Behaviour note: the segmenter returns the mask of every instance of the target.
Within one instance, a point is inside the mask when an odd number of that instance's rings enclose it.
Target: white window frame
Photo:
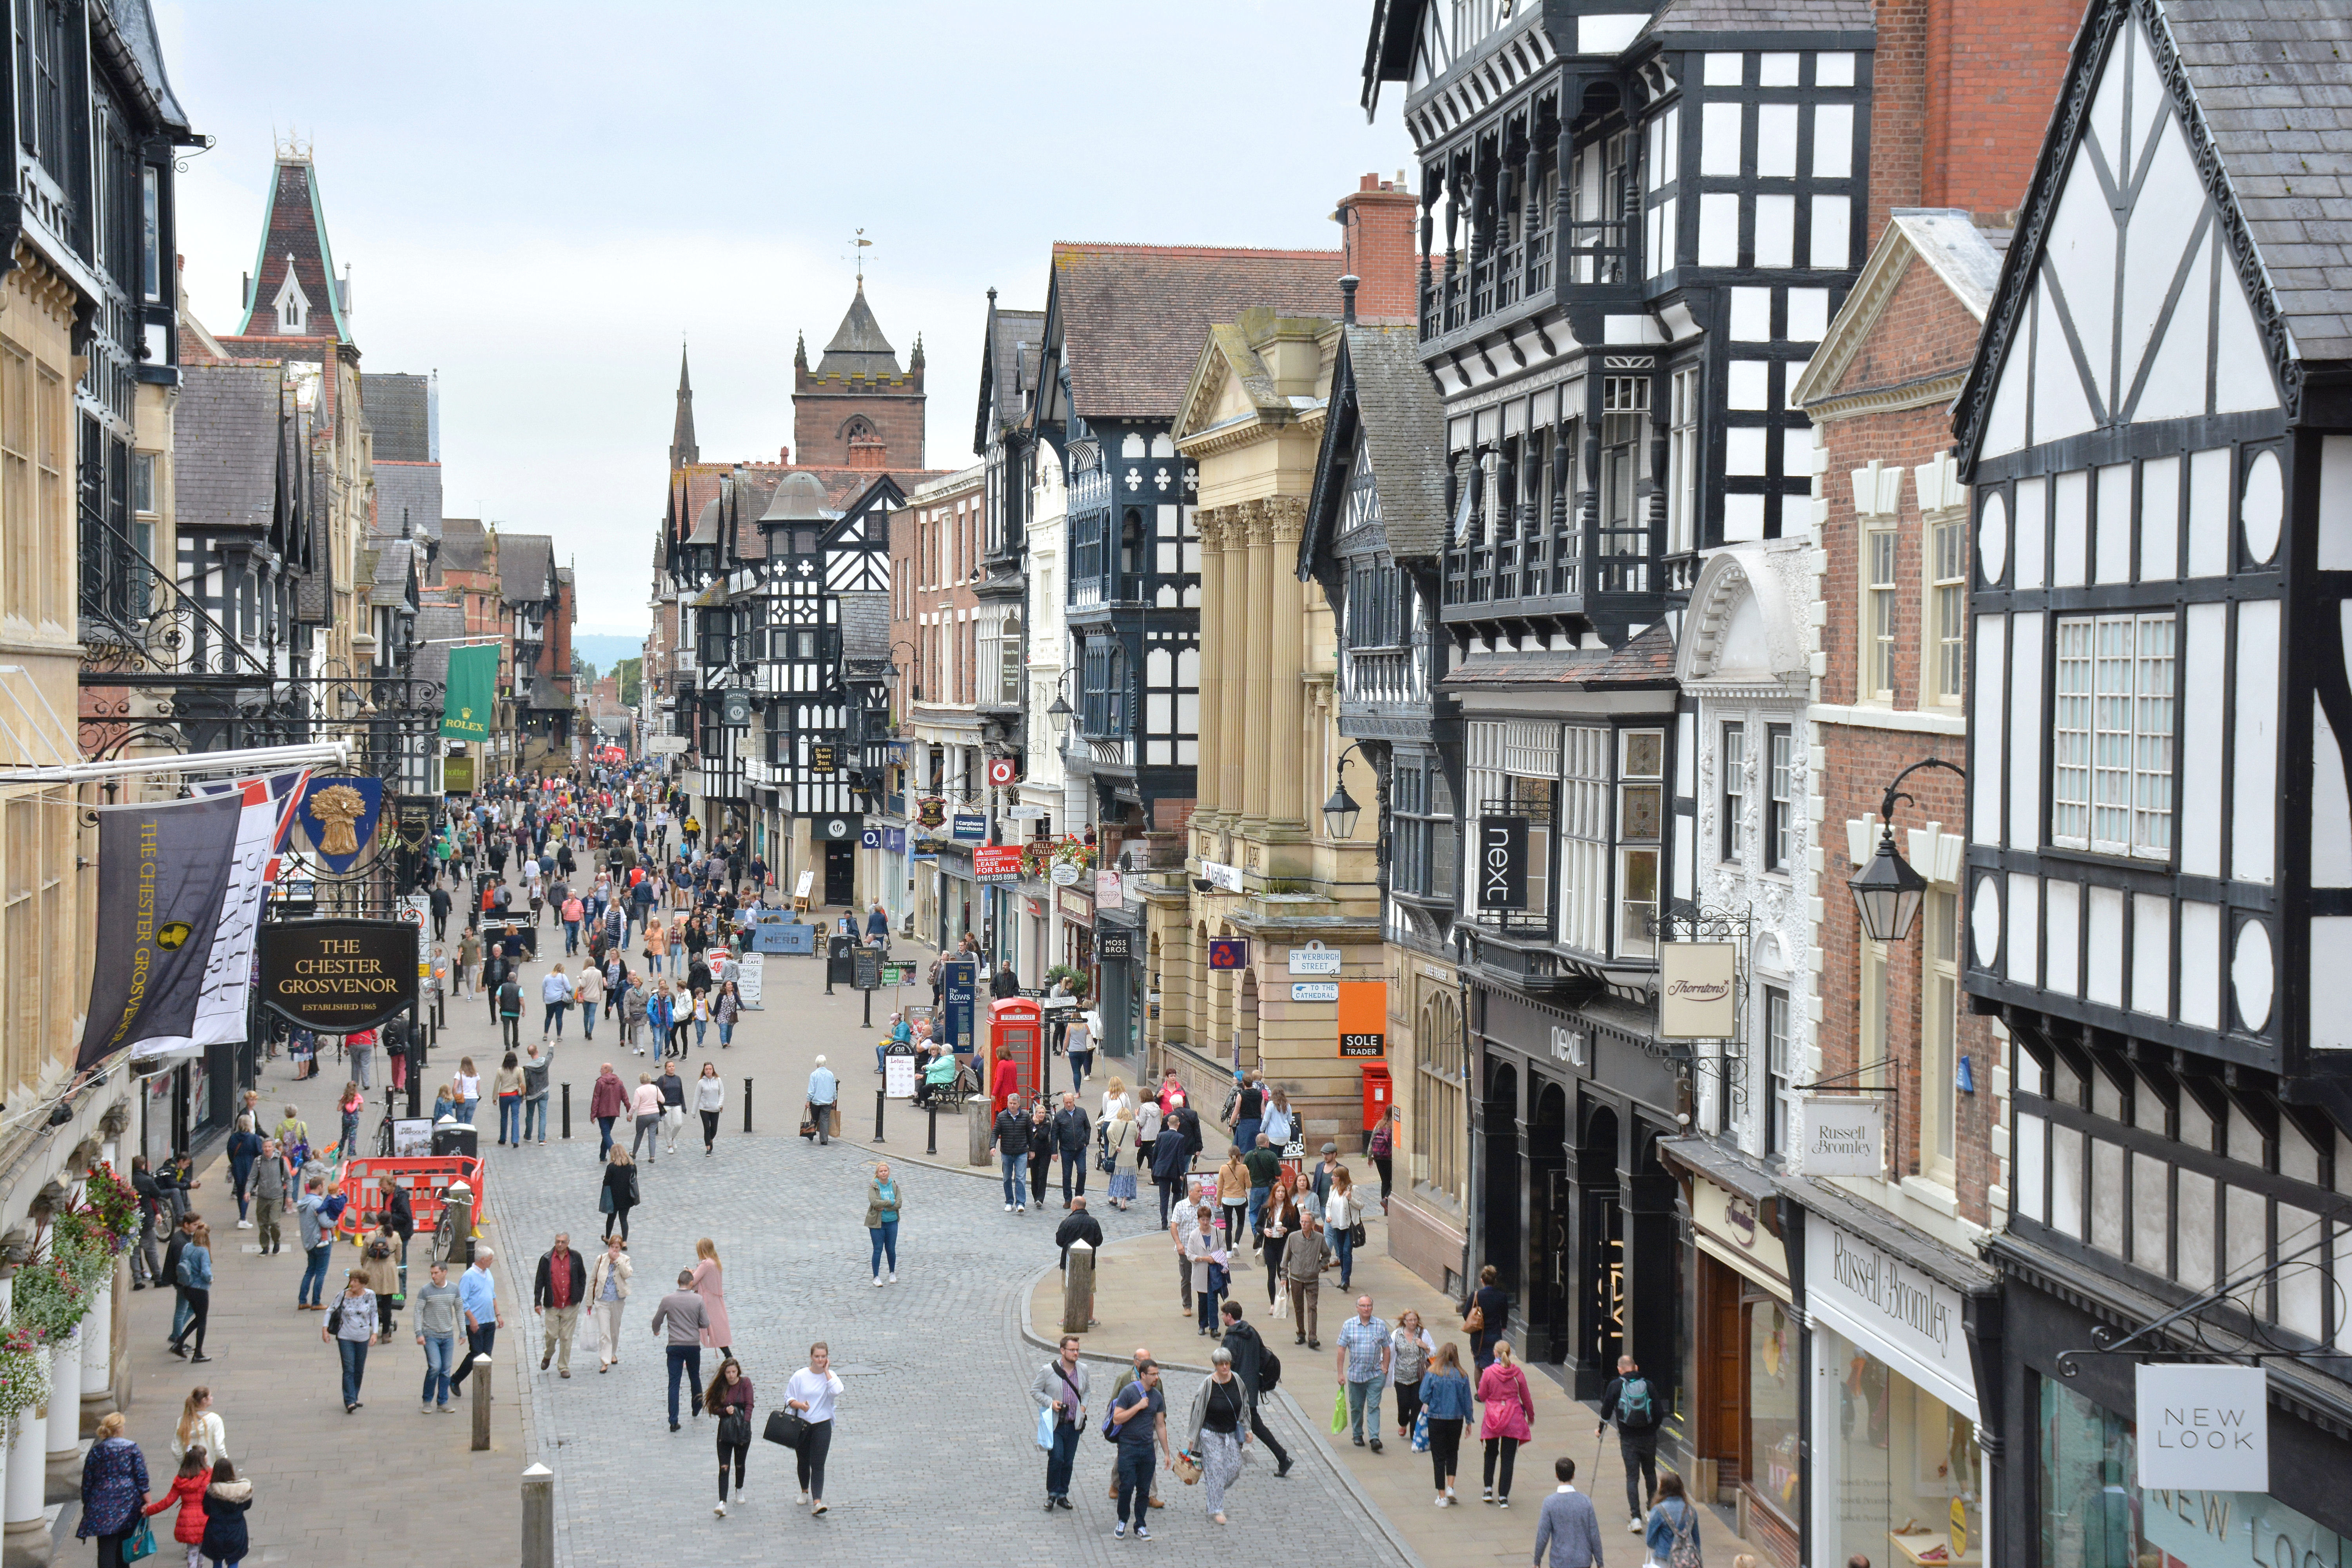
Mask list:
[[[1895,699],[1897,626],[1899,532],[1892,517],[1874,521],[1864,530],[1860,563],[1862,612],[1857,677],[1859,700],[1866,703],[1890,705]]]
[[[1666,554],[1672,556],[1696,549],[1699,531],[1698,501],[1698,475],[1701,447],[1699,423],[1701,368],[1695,365],[1674,372],[1670,377]]]
[[[1963,699],[1966,679],[1967,579],[1969,563],[1965,515],[1926,523],[1923,534],[1923,562],[1926,576],[1923,625],[1928,631],[1922,648],[1921,706],[1957,707]]]
[[[1921,1083],[1919,1169],[1926,1180],[1950,1190],[1956,1184],[1957,1158],[1958,971],[1958,904],[1957,891],[1947,884],[1928,888],[1921,910],[1926,922],[1921,951]]]
[[[1766,727],[1765,785],[1766,800],[1764,830],[1762,836],[1765,870],[1784,873],[1791,871],[1796,857],[1796,816],[1802,783],[1792,725],[1774,724]]]
[[[1749,788],[1745,722],[1738,720],[1722,722],[1719,731],[1719,755],[1722,782],[1720,806],[1721,814],[1718,857],[1724,863],[1738,863],[1742,860],[1743,818]]]
[[[2169,859],[2173,845],[2173,776],[2178,719],[2179,616],[2166,612],[2142,615],[2070,616],[2058,619],[2053,669],[2052,794],[2049,824],[2051,843],[2058,847],[2145,859]]]
[[[1765,1037],[1765,1064],[1767,1081],[1760,1140],[1766,1156],[1786,1155],[1791,1128],[1790,994],[1785,987],[1768,984],[1763,988],[1762,1026]]]

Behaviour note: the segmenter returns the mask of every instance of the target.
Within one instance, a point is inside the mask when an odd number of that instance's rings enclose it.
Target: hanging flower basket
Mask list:
[[[13,1327],[0,1333],[0,1423],[13,1423],[19,1415],[43,1403],[50,1393],[53,1354],[28,1331]]]

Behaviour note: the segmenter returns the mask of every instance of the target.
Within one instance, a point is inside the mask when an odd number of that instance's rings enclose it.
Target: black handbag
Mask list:
[[[779,1406],[772,1411],[766,1422],[763,1436],[767,1441],[795,1449],[802,1447],[805,1444],[810,1425],[800,1413],[788,1407]]]
[[[747,1446],[751,1439],[751,1423],[747,1415],[739,1407],[730,1407],[720,1419],[718,1430],[718,1439],[720,1443],[734,1446]]]

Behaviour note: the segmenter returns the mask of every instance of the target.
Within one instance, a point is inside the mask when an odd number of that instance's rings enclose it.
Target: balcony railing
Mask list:
[[[1514,535],[1494,543],[1481,542],[1447,551],[1443,603],[1446,607],[1577,596],[1585,592],[1584,542],[1581,531],[1571,525]]]
[[[1410,647],[1345,649],[1346,667],[1341,695],[1344,701],[1367,703],[1418,702],[1426,697],[1421,650]]]
[[[1558,229],[1546,226],[1473,260],[1462,256],[1449,270],[1443,258],[1435,258],[1423,277],[1419,331],[1423,341],[1457,331],[1492,314],[1507,311],[1553,289],[1562,277]],[[1565,280],[1571,286],[1622,287],[1639,281],[1638,259],[1633,249],[1637,226],[1622,218],[1573,222],[1568,226]]]

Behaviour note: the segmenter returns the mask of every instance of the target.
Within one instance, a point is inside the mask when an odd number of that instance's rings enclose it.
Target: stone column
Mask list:
[[[1304,685],[1307,631],[1306,586],[1294,571],[1276,568],[1296,560],[1305,524],[1306,502],[1300,496],[1279,496],[1266,502],[1270,545],[1267,552],[1273,604],[1272,628],[1274,656],[1269,674],[1270,795],[1269,819],[1279,827],[1303,833],[1308,823],[1307,765],[1321,750],[1307,730]]]
[[[47,1404],[45,1432],[48,1501],[61,1500],[61,1485],[64,1498],[78,1495],[80,1464],[80,1386],[83,1347],[90,1322],[86,1317],[56,1349],[52,1373],[52,1392]]]
[[[1196,513],[1196,526],[1201,538],[1200,628],[1202,710],[1199,719],[1196,816],[1203,828],[1222,816],[1225,806],[1221,769],[1221,717],[1228,699],[1223,684],[1226,678],[1224,637],[1228,635],[1222,599],[1225,574],[1223,508],[1201,508]]]
[[[5,1470],[5,1535],[0,1535],[0,1560],[12,1568],[29,1563],[45,1563],[51,1559],[52,1543],[45,1521],[46,1421],[44,1405],[36,1405],[16,1416],[7,1426]],[[0,1323],[12,1319],[13,1279],[20,1260],[13,1255],[0,1264]]]
[[[1220,628],[1224,647],[1218,717],[1219,810],[1214,825],[1221,829],[1230,828],[1241,818],[1244,796],[1247,611],[1246,503],[1221,509],[1223,517],[1220,582]]]
[[[1247,610],[1244,623],[1246,657],[1242,804],[1244,834],[1261,835],[1269,816],[1270,749],[1278,731],[1270,729],[1272,669],[1274,657],[1274,555],[1270,520],[1265,503],[1255,500],[1246,504]],[[1291,737],[1282,736],[1280,743],[1287,745]]]

